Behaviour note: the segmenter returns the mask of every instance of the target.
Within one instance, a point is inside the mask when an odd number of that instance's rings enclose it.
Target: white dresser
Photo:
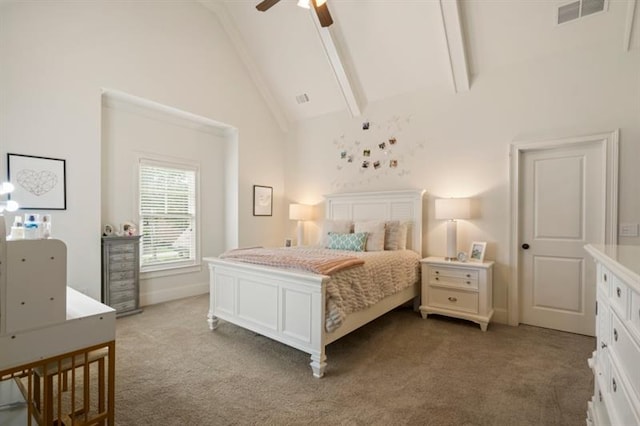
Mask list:
[[[597,266],[596,337],[597,346],[589,362],[594,374],[594,394],[588,405],[587,424],[600,425],[640,425],[640,246],[586,245],[586,249],[593,257]]]

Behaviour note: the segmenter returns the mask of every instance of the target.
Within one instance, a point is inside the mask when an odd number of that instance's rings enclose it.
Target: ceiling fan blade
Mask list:
[[[256,9],[263,12],[267,10],[280,1],[278,0],[265,0],[261,2],[256,6]]]
[[[326,1],[319,6],[318,5],[318,0],[313,0],[313,4],[317,14],[322,27],[327,27],[333,24],[333,20],[329,11]]]

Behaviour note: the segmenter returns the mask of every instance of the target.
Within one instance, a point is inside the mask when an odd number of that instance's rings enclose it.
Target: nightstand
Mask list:
[[[492,275],[493,261],[477,262],[470,262],[448,261],[441,257],[429,257],[421,260],[422,274],[421,304],[420,309],[422,317],[426,319],[429,314],[439,314],[468,320],[478,323],[485,332],[494,312],[492,301]]]

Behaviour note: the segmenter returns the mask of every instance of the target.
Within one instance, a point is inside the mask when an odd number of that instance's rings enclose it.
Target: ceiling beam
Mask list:
[[[444,30],[444,35],[448,53],[453,86],[456,93],[470,90],[470,81],[467,60],[464,43],[464,35],[463,28],[460,17],[459,0],[440,0],[439,3]]]
[[[332,27],[323,28],[315,13],[311,12],[312,18],[319,36],[325,52],[349,110],[353,117],[357,117],[361,115],[361,109],[363,106],[362,97],[358,95],[354,85],[355,79],[352,71],[351,77],[347,71],[345,58],[341,55],[339,48],[336,35],[331,32],[330,28],[334,27],[338,24],[334,22]]]
[[[627,5],[627,14],[625,28],[624,39],[624,43],[623,47],[625,51],[629,51],[631,48],[631,37],[633,32],[634,26],[635,16],[635,12],[637,0],[630,0]]]
[[[255,85],[265,101],[270,111],[283,132],[288,132],[288,127],[290,121],[279,105],[262,76],[257,66],[251,57],[246,46],[225,5],[218,0],[199,0],[202,5],[216,14],[219,21],[227,35]]]

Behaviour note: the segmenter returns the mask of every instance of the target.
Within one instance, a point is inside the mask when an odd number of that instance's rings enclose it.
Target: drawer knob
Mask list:
[[[602,402],[602,395],[601,391],[598,391],[598,393],[599,401]]]
[[[604,274],[603,277],[603,278],[606,283],[607,279],[607,274]]]
[[[603,349],[607,347],[606,343],[602,342],[601,344],[601,348]]]
[[[470,274],[466,274],[466,277],[469,278],[470,278]]]
[[[614,327],[614,340],[617,341],[618,339],[618,333],[616,329]]]
[[[439,270],[438,272],[436,269],[435,274],[439,274]]]
[[[618,287],[617,286],[616,293],[618,297],[621,297],[621,289]]]
[[[465,283],[470,285],[472,283],[469,281],[465,281],[467,282]]]
[[[439,279],[439,277],[435,277],[435,280],[438,281]]]
[[[457,298],[453,297],[448,297],[448,300],[452,302],[457,302]]]
[[[617,384],[615,380],[615,378],[613,378],[612,381],[612,388],[615,393],[617,390]]]

